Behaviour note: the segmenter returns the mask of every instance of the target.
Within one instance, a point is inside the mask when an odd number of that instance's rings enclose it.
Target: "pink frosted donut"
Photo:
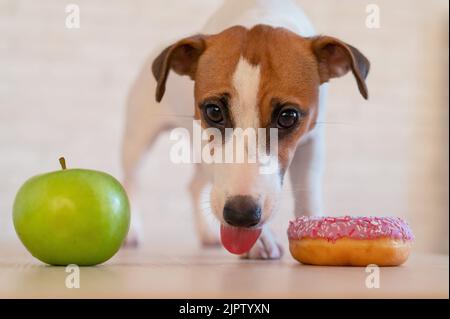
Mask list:
[[[396,217],[352,217],[348,216],[340,217],[310,217],[302,216],[289,223],[288,233],[290,252],[295,259],[305,264],[324,265],[340,265],[363,266],[374,264],[381,266],[396,266],[405,262],[408,258],[414,237],[410,228],[404,220]]]

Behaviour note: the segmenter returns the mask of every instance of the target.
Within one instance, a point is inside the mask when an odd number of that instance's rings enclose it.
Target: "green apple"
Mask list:
[[[62,170],[39,175],[31,178],[23,184],[16,196],[13,208],[13,220],[15,229],[20,239],[29,252],[35,257],[48,264],[55,265],[62,265],[75,264],[82,266],[94,265],[102,263],[112,257],[119,249],[128,232],[130,217],[129,203],[125,190],[115,178],[108,174],[98,171],[83,169],[66,169],[64,159],[60,158]]]

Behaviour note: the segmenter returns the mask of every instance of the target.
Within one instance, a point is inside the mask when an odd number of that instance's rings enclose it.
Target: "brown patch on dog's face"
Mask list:
[[[195,117],[201,120],[201,113],[200,111],[201,103],[211,98],[216,98],[224,96],[231,96],[234,92],[232,81],[233,74],[239,59],[242,53],[242,48],[245,43],[248,30],[240,26],[236,26],[226,30],[216,35],[212,35],[205,38],[206,49],[199,60],[197,71],[195,78],[195,85],[194,94],[196,106],[195,107]]]
[[[286,170],[298,142],[304,134],[313,128],[317,116],[318,94],[320,83],[317,60],[311,48],[311,40],[299,36],[285,29],[260,25],[248,30],[242,27],[234,27],[214,36],[209,36],[205,39],[206,49],[199,59],[195,81],[196,119],[202,119],[201,106],[203,102],[215,97],[228,96],[232,101],[237,93],[233,84],[233,74],[241,57],[253,65],[260,67],[260,83],[257,96],[257,106],[259,110],[259,127],[277,127],[275,112],[280,111],[280,107],[292,106],[298,110],[301,117],[297,126],[280,134],[279,147],[279,159],[282,170]]]

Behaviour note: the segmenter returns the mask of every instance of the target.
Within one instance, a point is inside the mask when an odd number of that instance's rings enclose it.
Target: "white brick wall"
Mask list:
[[[327,135],[326,207],[329,214],[367,214],[404,216],[410,221],[417,236],[417,250],[448,251],[448,4],[447,0],[407,1],[301,0],[301,4],[321,33],[337,36],[361,49],[373,63],[368,81],[370,101],[366,102],[358,95],[353,78],[349,76],[331,83],[329,97]],[[69,1],[0,0],[0,238],[16,240],[11,223],[11,206],[16,190],[26,178],[35,174],[56,169],[58,155],[65,154],[69,166],[86,167],[108,171],[120,178],[119,151],[126,94],[136,73],[153,46],[197,31],[220,1],[158,1],[94,0],[70,1],[81,6],[81,29],[65,29],[65,6]],[[167,137],[162,137],[143,168],[142,181],[143,203],[148,211],[145,216],[148,232],[157,236],[170,236],[151,231],[156,230],[155,223],[186,229],[186,240],[193,241],[189,203],[184,188],[191,172],[189,167],[171,165],[167,161]],[[368,3],[377,3],[381,10],[381,29],[365,28],[365,8]],[[273,224],[279,233],[284,233],[292,202],[287,192],[283,211]],[[174,185],[172,176],[177,176],[178,184]]]

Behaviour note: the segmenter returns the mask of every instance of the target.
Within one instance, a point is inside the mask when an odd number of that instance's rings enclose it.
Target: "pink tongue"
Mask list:
[[[252,247],[257,240],[261,232],[261,229],[252,229],[236,227],[227,226],[221,225],[221,240],[223,245],[230,253],[237,254],[242,254],[248,252]]]

